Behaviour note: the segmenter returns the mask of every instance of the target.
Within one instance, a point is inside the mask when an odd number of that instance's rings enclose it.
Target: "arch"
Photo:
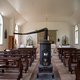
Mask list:
[[[69,45],[69,39],[66,35],[62,37],[62,45]]]
[[[33,38],[29,35],[28,37],[27,35],[26,41],[26,45],[30,46],[33,45]]]
[[[4,44],[3,43],[3,18],[1,14],[0,15],[0,45]]]
[[[18,33],[18,25],[16,23],[15,29],[15,33]],[[16,42],[14,43],[18,44],[18,35],[15,35],[15,40]]]

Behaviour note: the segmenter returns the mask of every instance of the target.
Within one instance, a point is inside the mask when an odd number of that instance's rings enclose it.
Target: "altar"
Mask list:
[[[51,55],[55,54],[56,52],[57,54],[56,45],[56,44],[51,44]],[[37,53],[40,53],[40,44],[37,44]]]
[[[70,48],[70,45],[62,45],[62,48]]]

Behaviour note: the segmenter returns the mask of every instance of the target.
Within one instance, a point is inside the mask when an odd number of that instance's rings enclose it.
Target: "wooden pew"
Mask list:
[[[66,68],[66,66],[70,56],[70,52],[68,51],[64,51],[63,63]]]
[[[80,49],[69,49],[65,51],[64,50],[63,62],[63,63],[65,67],[68,62],[70,56],[70,52],[80,52]]]
[[[34,61],[34,59],[33,50],[28,49],[24,48],[20,48],[16,49],[12,49],[13,51],[22,51],[18,53],[23,54],[27,54],[28,62],[28,66],[31,66],[33,61]],[[18,52],[16,52],[16,53],[17,53]]]
[[[58,50],[59,60],[60,58],[63,63],[64,50],[65,51],[73,51],[77,49],[75,48],[57,48]]]
[[[23,52],[25,52],[21,54],[27,54],[28,62],[28,66],[31,66],[32,64],[33,59],[32,54],[32,50],[27,50],[24,48],[18,48],[18,50]]]
[[[0,76],[0,79],[15,79],[20,80],[21,77],[22,79],[22,74],[23,66],[21,62],[21,58],[17,57],[3,57],[5,56],[1,57],[0,55],[0,63],[5,62],[17,62],[18,64],[16,66],[12,65],[8,65],[4,64],[6,65],[0,64],[0,68],[4,68],[2,69],[7,68],[8,71],[8,68],[15,69],[13,68],[18,68],[19,70],[18,76],[13,76],[15,75],[11,76],[7,75],[8,76]]]
[[[35,58],[36,60],[36,49],[38,48],[33,48],[34,59]]]
[[[68,51],[71,52],[76,50],[76,48],[62,48],[61,53],[61,60],[63,63],[64,51]]]
[[[24,50],[12,49],[10,54],[16,54],[15,57],[17,56],[21,57],[22,64],[25,63],[26,64],[25,69],[25,74],[28,70],[29,65],[28,67],[29,62],[28,59],[27,51]]]
[[[18,48],[18,49],[23,51],[27,51],[27,52],[29,63],[29,64],[31,67],[32,63],[36,57],[36,48]]]
[[[16,49],[12,49],[11,51],[12,53],[10,54],[20,54],[18,56],[22,57],[21,58],[22,63],[26,63],[25,72],[25,74],[28,70],[28,66],[29,68],[28,64],[29,64],[27,51],[23,50]]]
[[[60,60],[61,58],[61,49],[63,48],[57,48],[58,50],[58,54]]]
[[[4,50],[6,51],[0,51],[0,53],[4,53],[5,54],[0,54],[0,56],[3,55],[7,57],[9,56],[14,57],[20,57],[21,58],[21,62],[26,64],[25,69],[25,74],[28,70],[28,58],[27,54],[24,54],[27,52],[16,49],[13,49],[13,50],[8,51]],[[8,62],[6,62],[7,64],[8,66]]]
[[[71,71],[71,75],[74,70],[75,72],[75,68],[77,65],[77,56],[80,56],[80,52],[71,52],[70,55],[68,63],[69,68],[68,66],[70,73]]]
[[[34,53],[30,50],[28,50],[27,52],[29,63],[30,68],[32,64],[32,63],[34,60],[32,54]]]
[[[76,65],[75,70],[76,80],[80,80],[80,56],[77,56],[77,67]]]

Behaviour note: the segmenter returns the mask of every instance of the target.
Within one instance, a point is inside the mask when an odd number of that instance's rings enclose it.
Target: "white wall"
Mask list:
[[[73,43],[73,39],[72,39],[72,32],[73,32],[72,27],[68,24],[66,22],[47,22],[47,28],[48,28],[48,30],[59,30],[57,31],[57,38],[60,38],[60,43],[57,43],[57,46],[58,46],[62,44],[62,38],[65,35],[69,37],[69,43],[70,43],[71,47],[73,46],[72,43]],[[26,23],[24,26],[21,27],[21,31],[22,33],[30,32],[35,30],[38,30],[46,27],[46,22],[28,22],[28,23]],[[30,34],[32,36],[33,39],[33,44],[35,47],[37,47],[37,34]],[[22,40],[20,41],[21,43],[26,44],[26,37],[27,37],[27,35],[22,35],[20,39]],[[61,43],[61,44],[60,43]]]
[[[6,47],[8,50],[8,40],[9,36],[14,36],[13,33],[14,33],[15,23],[15,19],[14,18],[10,19],[8,19],[4,17],[3,18],[3,43],[4,44],[0,45],[0,50],[4,50]],[[7,29],[7,39],[4,38],[4,34],[6,29]],[[20,35],[18,40],[19,40],[18,43],[19,41],[19,45],[20,43]],[[20,31],[20,25],[19,27],[19,33]]]
[[[20,46],[20,35],[18,35],[18,43]],[[19,34],[21,32],[20,29],[21,27],[19,25],[18,30]]]
[[[9,36],[13,36],[13,34],[15,30],[15,21],[13,17],[11,20],[10,18],[9,30]]]
[[[80,22],[78,25],[79,29],[78,33],[79,31],[78,35],[79,39],[77,40],[79,40],[79,44],[75,44],[75,26],[73,26],[73,46],[76,48],[80,49],[80,35],[79,37],[80,33]]]
[[[13,17],[11,20],[10,18],[9,25],[9,36],[15,36],[13,33],[15,32],[15,28],[16,24],[15,23],[15,19]],[[20,45],[20,36],[18,36],[18,42]],[[20,26],[18,26],[18,30],[20,33]]]
[[[8,31],[9,23],[9,19],[8,19],[4,17],[3,18],[3,43],[4,44],[0,45],[0,50],[5,50],[3,49],[8,48],[8,33],[9,29]],[[4,38],[4,34],[6,29],[7,29],[7,39]]]

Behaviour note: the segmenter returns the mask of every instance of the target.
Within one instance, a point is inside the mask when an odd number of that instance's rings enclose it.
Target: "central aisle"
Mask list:
[[[69,67],[65,67],[59,58],[58,55],[54,55],[53,58],[52,62],[53,60],[52,64],[53,63],[54,66],[54,63],[59,74],[61,80],[75,80],[75,74],[73,74],[69,73],[68,68]]]
[[[51,59],[52,66],[53,64],[53,69],[55,74],[54,79],[51,80],[60,80],[60,77],[57,70],[56,66],[54,62],[53,57]],[[34,67],[36,68],[35,69],[33,73],[32,72],[31,80],[35,80],[36,74],[38,69],[38,65]],[[49,80],[51,79],[51,76],[43,75],[46,76],[46,80]],[[43,76],[39,76],[43,78],[37,80],[43,80],[41,79],[45,80]],[[39,62],[38,63],[39,65]],[[57,78],[56,79],[56,77],[57,77]],[[49,78],[50,79],[48,79],[48,78]]]
[[[68,70],[68,67],[65,67],[59,58],[58,55],[53,55],[51,59],[51,63],[53,64],[53,69],[56,75],[58,80],[75,80],[75,74],[70,74]],[[30,80],[35,80],[36,73],[37,73],[39,61],[38,63],[35,67],[34,71],[33,72]],[[47,80],[48,80],[48,79],[47,78]]]

